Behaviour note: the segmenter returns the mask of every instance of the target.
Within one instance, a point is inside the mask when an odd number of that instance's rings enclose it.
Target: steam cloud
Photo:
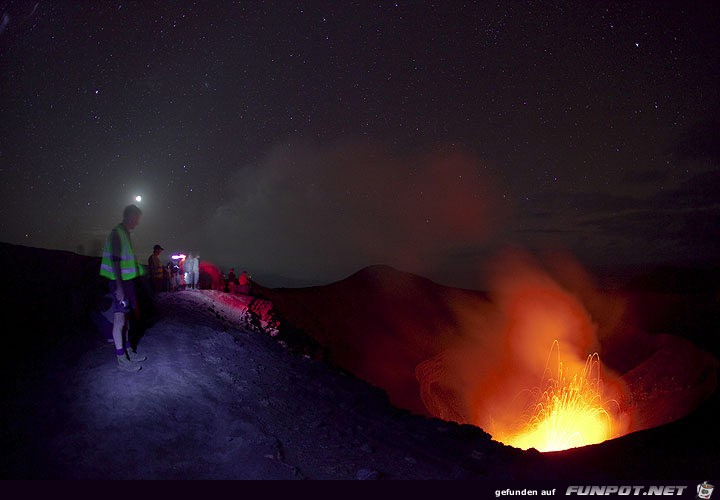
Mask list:
[[[583,303],[570,289],[560,285],[536,259],[521,251],[506,251],[490,267],[493,306],[483,311],[466,311],[467,315],[480,313],[485,319],[484,327],[464,333],[455,344],[434,358],[419,365],[416,371],[423,400],[431,414],[452,420],[478,425],[495,435],[516,431],[532,394],[527,390],[539,386],[548,375],[547,370],[555,371],[557,361],[550,361],[553,344],[556,340],[564,371],[569,374],[582,374],[588,354],[600,351],[599,328]],[[607,390],[606,399],[623,399],[623,388],[617,376],[603,366],[602,373]],[[582,288],[584,277],[574,274],[570,268],[564,273],[573,288]],[[627,432],[627,421],[620,415],[613,415],[620,426],[615,428],[616,435]]]
[[[529,423],[527,413],[548,377],[554,377],[561,365],[563,374],[584,375],[590,353],[600,353],[600,359],[594,362],[592,376],[601,375],[597,404],[609,424],[606,439],[669,422],[688,414],[715,389],[717,362],[712,355],[694,347],[688,340],[673,335],[649,334],[642,330],[622,297],[600,292],[578,262],[565,254],[553,254],[541,260],[521,251],[507,251],[489,266],[493,291],[486,307],[469,310],[459,309],[458,324],[470,325],[440,352],[416,366],[416,374],[423,402],[431,415],[450,420],[478,425],[497,437],[514,435]],[[555,340],[559,351],[550,356]]]
[[[259,164],[240,167],[228,181],[226,198],[210,221],[208,245],[218,245],[209,252],[231,262],[242,262],[251,269],[266,269],[288,277],[314,276],[327,281],[338,279],[370,264],[382,263],[425,275],[437,272],[449,255],[475,248],[485,243],[502,217],[490,181],[484,174],[482,164],[470,154],[461,152],[403,157],[396,156],[379,147],[368,143],[344,142],[322,147],[295,142],[274,147]]]

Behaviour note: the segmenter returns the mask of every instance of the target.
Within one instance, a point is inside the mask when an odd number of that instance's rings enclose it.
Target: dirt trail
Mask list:
[[[388,405],[384,393],[310,358],[290,352],[273,337],[234,328],[237,315],[217,301],[207,301],[213,292],[188,291],[163,296],[159,303],[160,319],[147,330],[137,349],[149,358],[139,373],[124,373],[115,368],[112,347],[97,336],[88,340],[86,352],[70,349],[52,358],[49,377],[55,382],[30,386],[15,408],[25,416],[12,421],[13,431],[20,440],[20,460],[15,460],[5,477],[59,478],[334,479],[374,478],[405,479],[483,477],[502,468],[502,461],[488,459],[489,453],[503,446],[491,442],[484,432],[411,415]]]

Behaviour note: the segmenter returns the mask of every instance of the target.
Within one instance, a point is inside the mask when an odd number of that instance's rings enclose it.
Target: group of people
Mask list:
[[[148,266],[150,270],[152,284],[154,292],[176,291],[184,289],[197,289],[199,280],[199,255],[193,256],[192,252],[186,257],[168,261],[166,265],[162,265],[160,259],[160,255],[164,249],[161,245],[157,244],[153,247],[153,252],[148,259]]]
[[[118,365],[121,369],[132,372],[140,370],[147,357],[137,353],[130,340],[129,324],[130,312],[139,317],[139,308],[136,282],[147,273],[135,254],[129,233],[138,226],[143,211],[135,205],[128,205],[123,212],[123,219],[110,232],[106,241],[101,260],[100,275],[108,280],[108,287],[113,300],[108,313],[112,313],[112,341],[114,345]],[[169,261],[166,265],[162,265],[160,255],[165,249],[157,243],[148,259],[148,266],[152,288],[155,293],[189,288],[194,289],[198,288],[199,274],[199,255],[193,254]],[[228,292],[251,294],[251,278],[245,270],[237,276],[233,267],[225,280],[223,275],[224,290]]]
[[[234,268],[231,268],[227,278],[222,278],[224,289],[224,291],[231,293],[238,293],[248,295],[251,293],[251,278],[246,271],[242,271],[240,275],[236,275]]]

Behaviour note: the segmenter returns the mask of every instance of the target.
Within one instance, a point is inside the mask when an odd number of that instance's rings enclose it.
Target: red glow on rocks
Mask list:
[[[570,261],[565,271],[560,260],[552,261],[556,274],[565,278],[563,287],[532,258],[522,253],[504,255],[493,269],[493,303],[497,305],[496,320],[481,333],[466,332],[458,342],[440,354],[420,364],[416,371],[424,403],[432,415],[480,426],[500,441],[524,448],[534,447],[542,451],[552,451],[591,444],[671,421],[689,413],[715,389],[717,363],[712,356],[697,349],[682,338],[647,334],[632,328],[633,318],[617,314],[617,303],[597,292],[593,292],[575,263]],[[615,362],[621,352],[619,366],[634,358],[635,367],[621,375],[603,362]],[[663,341],[677,349],[675,358]],[[607,357],[602,353],[605,346],[611,347]],[[555,360],[547,355],[555,349]]]
[[[270,299],[286,319],[309,333],[327,349],[330,360],[384,390],[396,406],[443,419],[479,426],[499,440],[518,446],[550,450],[586,445],[666,423],[689,414],[716,389],[717,360],[680,336],[647,333],[631,307],[634,295],[599,290],[578,264],[565,255],[542,260],[517,252],[504,254],[490,270],[491,293],[484,293],[443,287],[421,277],[382,266],[370,267],[340,282],[323,287],[271,293]],[[540,441],[525,440],[527,434],[540,434]],[[547,434],[556,435],[548,444]]]
[[[222,290],[221,270],[215,265],[208,261],[201,260],[199,266],[199,288],[205,289]]]

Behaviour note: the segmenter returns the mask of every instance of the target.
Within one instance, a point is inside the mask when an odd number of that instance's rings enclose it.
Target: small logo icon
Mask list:
[[[701,484],[697,486],[697,498],[705,500],[709,500],[712,494],[714,486],[710,484],[706,481]]]

